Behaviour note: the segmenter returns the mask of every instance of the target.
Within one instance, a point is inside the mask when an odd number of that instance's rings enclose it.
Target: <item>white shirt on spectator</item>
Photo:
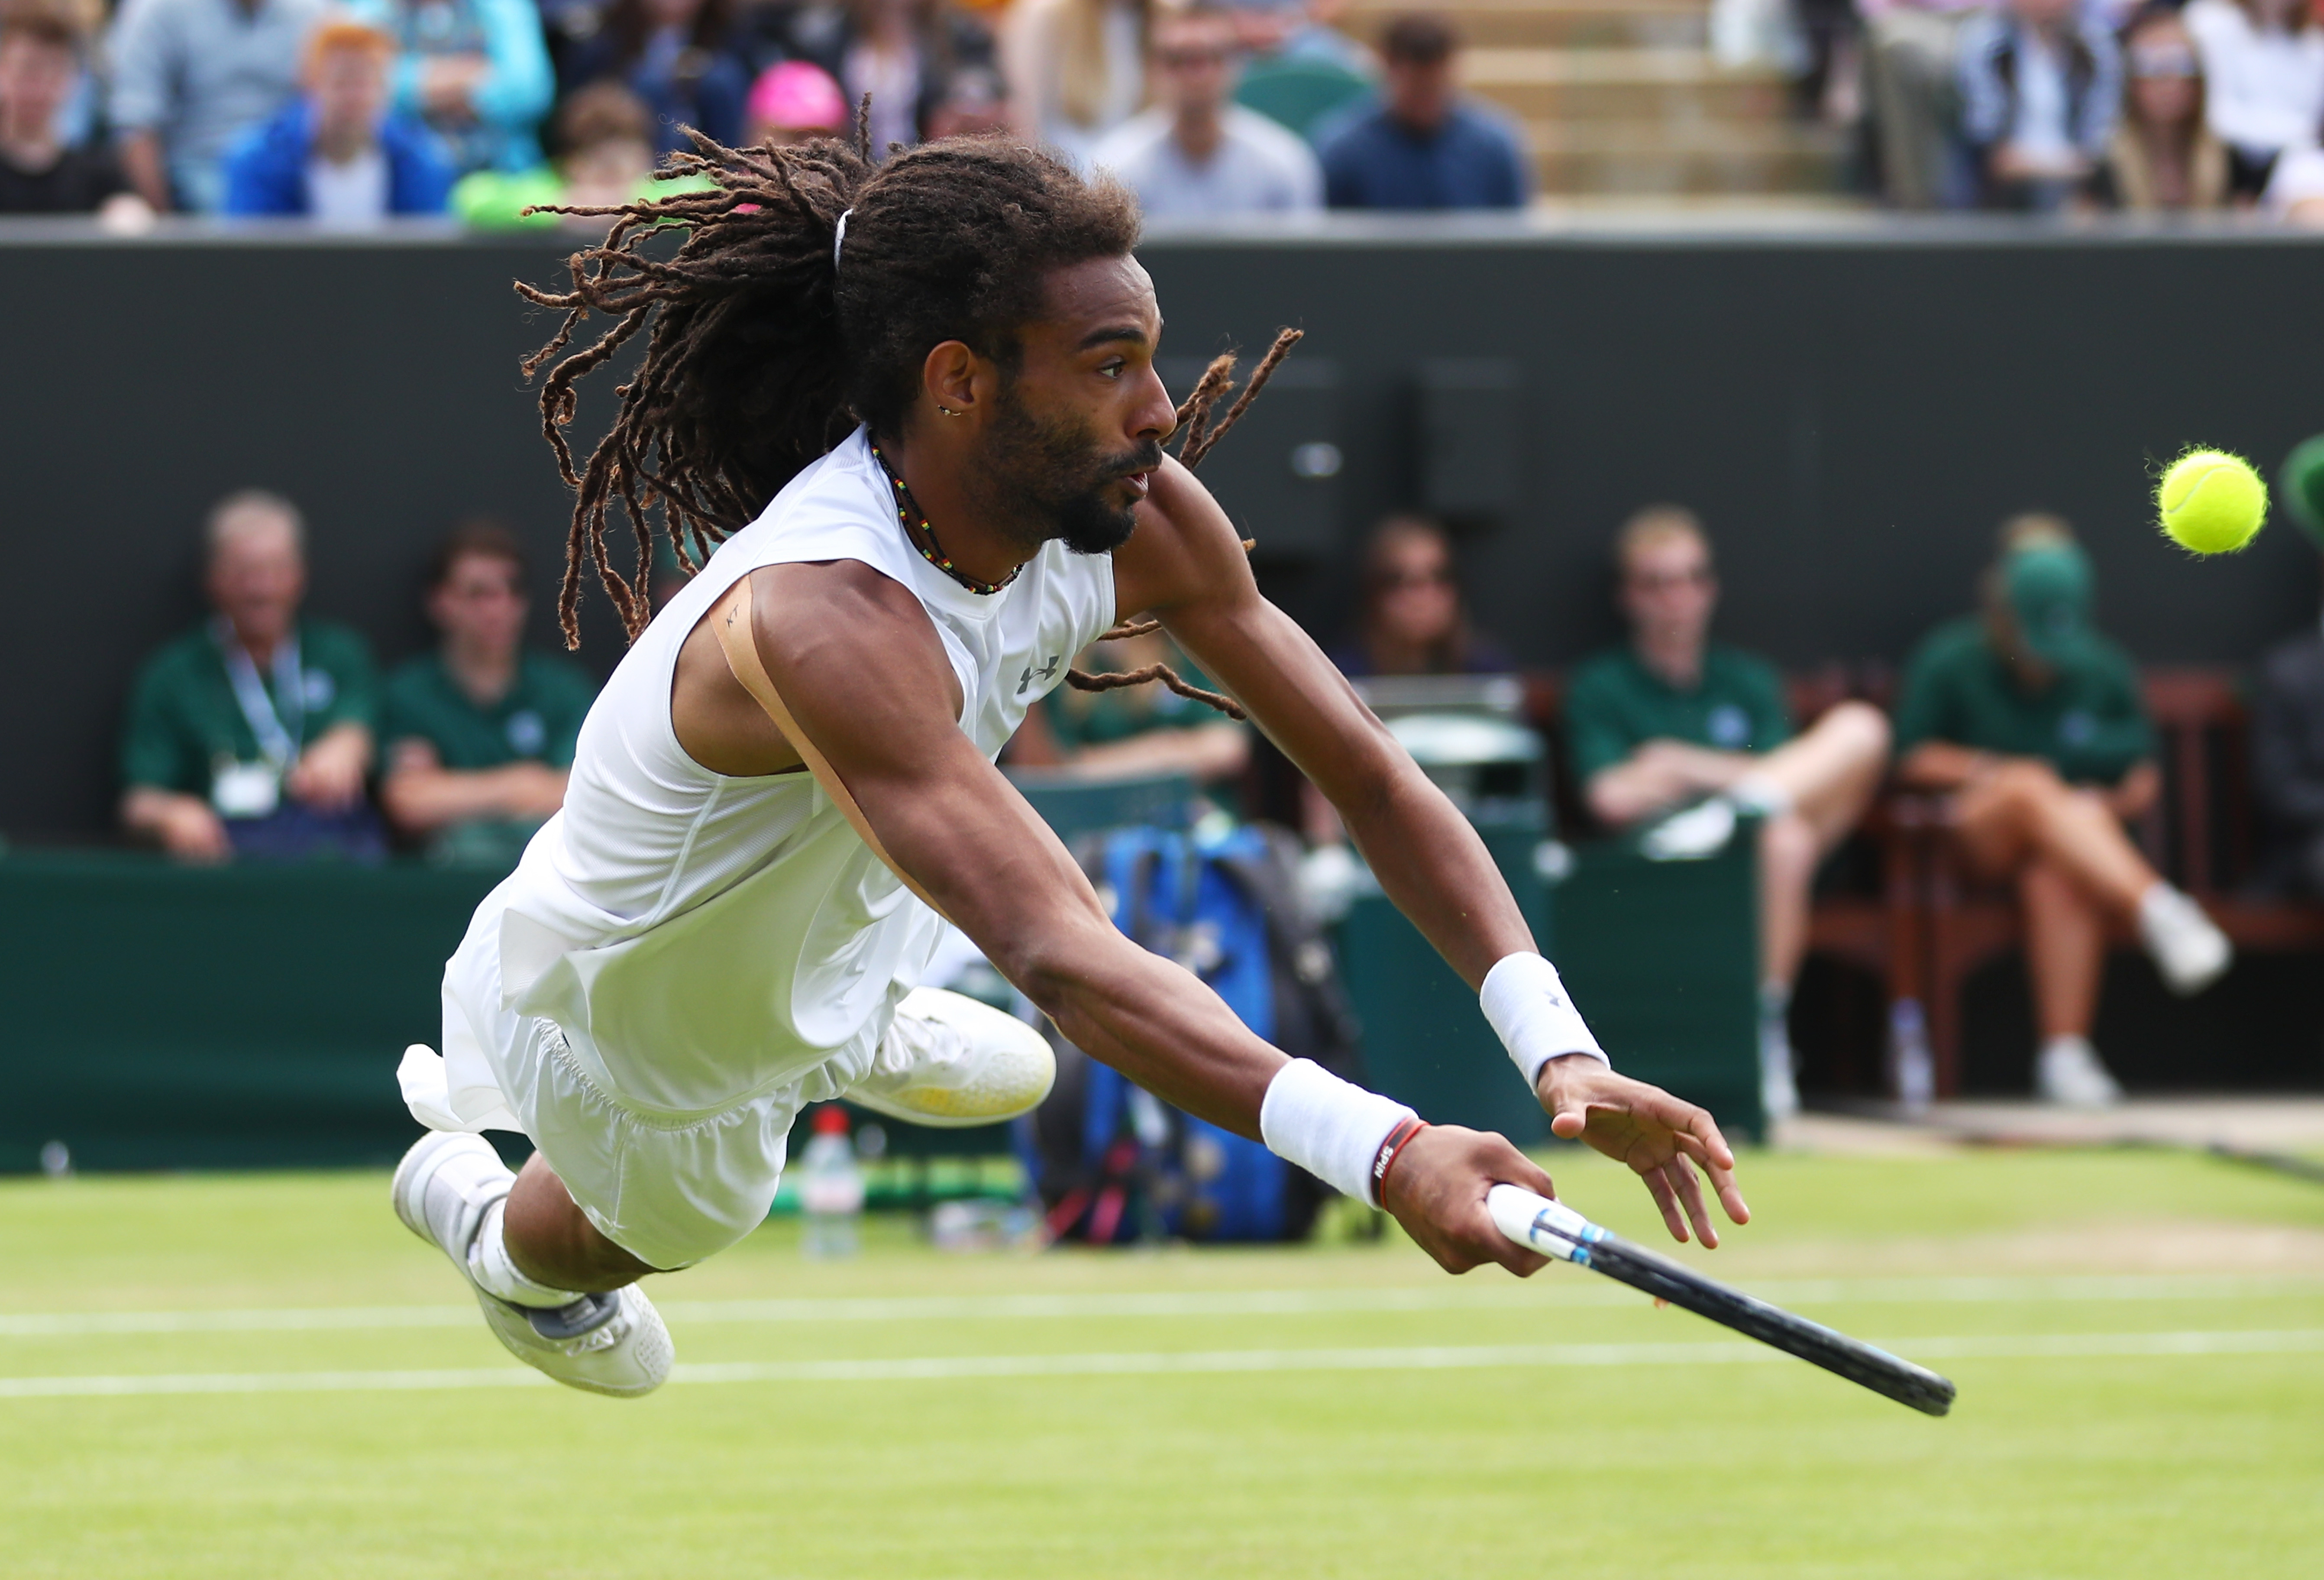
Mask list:
[[[114,69],[109,115],[116,130],[157,133],[180,199],[199,211],[220,208],[224,193],[222,159],[239,133],[271,117],[298,92],[302,41],[324,11],[324,0],[256,0],[247,10],[235,0],[123,0],[107,46]]]
[[[2310,24],[2295,33],[2258,31],[2248,13],[2234,0],[2190,0],[2182,17],[2195,41],[2204,71],[2207,121],[2216,136],[2246,154],[2264,158],[2288,147],[2314,141],[2324,116],[2324,32]]]
[[[2016,88],[2015,118],[2007,138],[2027,159],[2060,163],[2075,152],[2069,123],[2067,79],[2060,57],[2038,32],[2028,30],[2021,33],[2015,65]]]
[[[1099,142],[1092,163],[1112,171],[1136,191],[1146,217],[1193,217],[1235,214],[1308,212],[1322,207],[1323,176],[1316,156],[1304,140],[1267,116],[1231,103],[1222,109],[1220,143],[1207,161],[1195,164],[1175,136],[1171,112],[1152,108],[1131,118]]]
[[[389,212],[390,178],[386,158],[376,144],[342,164],[318,154],[309,158],[306,172],[309,215],[318,226],[329,228],[364,228],[376,226]]]

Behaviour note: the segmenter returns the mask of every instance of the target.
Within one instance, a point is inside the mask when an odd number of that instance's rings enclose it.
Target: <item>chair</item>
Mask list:
[[[1246,67],[1234,97],[1239,104],[1268,116],[1306,139],[1316,126],[1338,110],[1372,93],[1374,86],[1360,74],[1330,61],[1295,59],[1254,60]]]

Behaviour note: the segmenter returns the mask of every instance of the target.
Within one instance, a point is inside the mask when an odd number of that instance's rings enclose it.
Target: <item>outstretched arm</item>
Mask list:
[[[717,669],[681,657],[672,713],[681,743],[696,760],[723,771],[770,772],[802,760],[900,878],[965,932],[1072,1041],[1175,1105],[1247,1136],[1259,1137],[1270,1086],[1288,1061],[1243,1026],[1218,996],[1185,968],[1134,945],[1116,929],[1077,865],[1034,811],[957,726],[961,691],[932,624],[909,591],[861,563],[844,561],[761,568],[710,614],[687,645],[699,651],[706,631],[727,661]],[[1547,1178],[1503,1139],[1449,1128],[1409,1147],[1390,1175],[1387,1205],[1442,1263],[1459,1270],[1489,1260],[1527,1272],[1542,1261],[1502,1240],[1479,1205],[1490,1182],[1506,1179],[1548,1189]]]
[[[1137,535],[1116,556],[1117,607],[1152,612],[1333,803],[1388,894],[1471,986],[1483,988],[1498,965],[1535,952],[1535,943],[1515,900],[1473,827],[1418,768],[1311,639],[1259,592],[1233,525],[1193,475],[1173,460],[1157,472]],[[1622,1077],[1571,1041],[1533,1071],[1536,1091],[1561,1137],[1582,1139],[1639,1172],[1676,1237],[1685,1239],[1689,1222],[1707,1245],[1718,1237],[1689,1159],[1710,1173],[1722,1206],[1738,1224],[1748,1216],[1732,1175],[1734,1158],[1708,1113],[1649,1086]],[[1539,1006],[1530,1000],[1508,1006],[1522,1016]]]

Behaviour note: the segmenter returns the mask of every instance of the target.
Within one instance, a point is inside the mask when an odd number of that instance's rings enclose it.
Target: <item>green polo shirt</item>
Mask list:
[[[1906,670],[1895,716],[1896,749],[1900,757],[1924,741],[1940,740],[1978,750],[2046,760],[2070,782],[2112,784],[2154,751],[2154,735],[2142,700],[2136,670],[2127,655],[2111,642],[2093,636],[2081,658],[2060,666],[2053,682],[2039,693],[2024,690],[2005,659],[1994,649],[1979,619],[1972,615],[1942,625],[1923,640]]]
[[[208,796],[219,762],[257,762],[263,757],[257,735],[236,700],[217,642],[208,623],[157,651],[142,668],[134,685],[120,753],[124,784]],[[300,698],[281,696],[272,665],[260,673],[286,729],[303,702],[305,716],[298,744],[309,744],[336,725],[350,721],[375,726],[378,705],[376,676],[366,642],[348,627],[323,621],[301,620],[298,624]]]
[[[490,769],[521,761],[540,762],[558,770],[571,767],[579,731],[597,688],[580,665],[559,655],[527,651],[520,654],[515,679],[507,692],[491,706],[478,706],[456,682],[438,653],[413,659],[392,672],[385,688],[383,737],[390,744],[416,737],[430,744],[443,767],[462,772]]]
[[[1699,683],[1691,690],[1681,691],[1649,670],[1628,646],[1602,652],[1577,666],[1569,685],[1563,710],[1566,737],[1576,779],[1582,783],[1625,761],[1649,740],[1668,739],[1729,752],[1766,753],[1791,739],[1793,725],[1779,672],[1765,660],[1715,642],[1704,653]]]

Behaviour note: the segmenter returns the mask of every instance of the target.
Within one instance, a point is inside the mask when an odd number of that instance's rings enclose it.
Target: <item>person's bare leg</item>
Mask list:
[[[1822,846],[1816,831],[1805,818],[1795,813],[1769,818],[1759,827],[1759,887],[1761,980],[1787,988],[1794,981],[1805,948],[1811,888]]]
[[[503,1233],[510,1259],[523,1275],[552,1288],[595,1294],[619,1289],[655,1270],[605,1237],[581,1211],[543,1157],[536,1152],[520,1171],[505,1204]]]
[[[2026,931],[2026,958],[2039,1030],[2044,1042],[2061,1037],[2087,1038],[2092,1025],[2103,967],[2106,930],[2105,918],[2075,882],[2050,862],[2037,859],[2022,869],[2017,881]]]
[[[1793,809],[1814,833],[1820,855],[1835,846],[1863,817],[1886,772],[1891,737],[1888,723],[1879,710],[1861,702],[1847,701],[1831,707],[1799,736],[1758,758],[1751,773],[1777,787],[1790,799]]]
[[[1997,874],[2013,870],[2024,856],[2037,856],[2050,863],[2107,912],[2127,920],[2136,916],[2141,900],[2159,878],[2100,799],[2066,786],[2045,764],[2013,762],[1962,791],[1956,804],[1960,833],[1978,865]]]

